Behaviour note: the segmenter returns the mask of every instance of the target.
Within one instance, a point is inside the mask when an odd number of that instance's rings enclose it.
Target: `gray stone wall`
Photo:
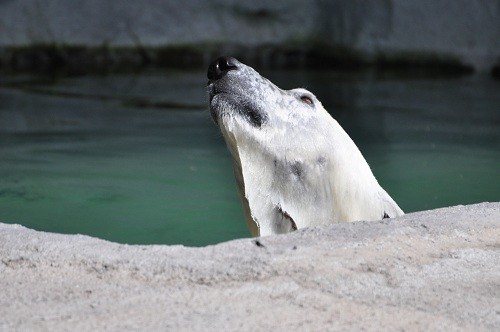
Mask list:
[[[500,0],[423,0],[417,1],[395,0],[354,0],[350,1],[296,0],[279,1],[257,0],[250,1],[216,0],[163,1],[159,0],[137,1],[111,0],[107,1],[93,0],[70,1],[64,0],[0,0],[0,46],[22,46],[38,44],[56,44],[90,46],[110,46],[145,47],[191,45],[223,45],[306,47],[339,46],[359,52],[369,59],[380,55],[391,56],[405,54],[422,54],[452,57],[464,64],[480,70],[490,70],[500,57]]]

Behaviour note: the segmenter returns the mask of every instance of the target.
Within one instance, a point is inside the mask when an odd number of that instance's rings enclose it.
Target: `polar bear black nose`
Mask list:
[[[231,57],[220,57],[210,64],[208,69],[207,76],[209,80],[216,80],[220,79],[225,76],[226,73],[231,70],[235,70],[238,68],[236,64],[237,60]]]

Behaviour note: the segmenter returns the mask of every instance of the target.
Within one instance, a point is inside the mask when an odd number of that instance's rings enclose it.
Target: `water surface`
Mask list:
[[[211,121],[206,106],[205,71],[181,72],[168,71],[126,75],[52,79],[20,76],[4,78],[0,81],[0,221],[17,223],[39,230],[67,233],[80,233],[124,243],[204,245],[249,236],[243,217],[232,174],[231,159],[219,132]],[[460,204],[500,200],[500,84],[486,76],[478,75],[456,78],[390,77],[369,73],[348,73],[309,71],[268,71],[263,73],[283,88],[305,87],[313,91],[359,146],[381,184],[406,212]]]

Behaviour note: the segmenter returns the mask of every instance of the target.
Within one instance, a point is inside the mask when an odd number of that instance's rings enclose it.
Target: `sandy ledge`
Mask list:
[[[85,236],[43,233],[15,225],[0,224],[0,330],[222,330],[226,331],[367,329],[372,330],[500,330],[500,203],[483,203],[414,213],[396,219],[377,222],[360,222],[305,229],[289,235],[233,241],[203,248],[188,248],[181,246],[133,246],[117,244]]]

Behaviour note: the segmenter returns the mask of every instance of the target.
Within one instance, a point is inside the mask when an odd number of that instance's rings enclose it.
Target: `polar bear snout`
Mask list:
[[[238,62],[235,58],[229,57],[220,57],[211,63],[208,69],[207,76],[210,81],[215,81],[220,79],[226,75],[230,70],[238,70],[238,65],[237,67]]]
[[[220,57],[211,63],[207,71],[208,85],[207,84],[211,117],[217,125],[221,118],[243,119],[245,123],[249,124],[255,128],[260,128],[268,117],[263,104],[265,97],[261,88],[263,79],[256,71],[231,57]],[[255,82],[259,83],[255,87]]]

